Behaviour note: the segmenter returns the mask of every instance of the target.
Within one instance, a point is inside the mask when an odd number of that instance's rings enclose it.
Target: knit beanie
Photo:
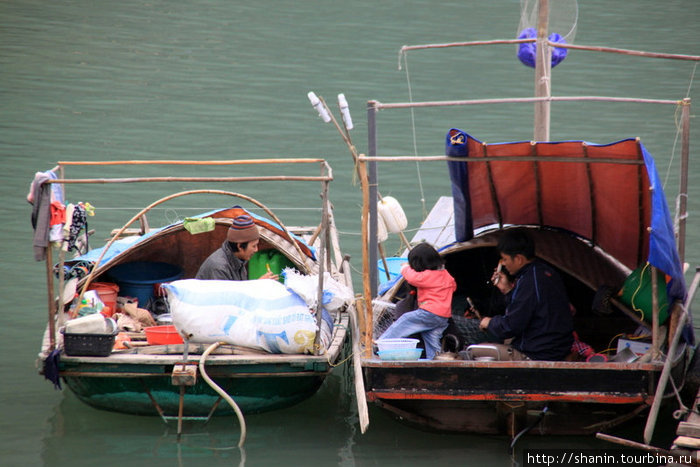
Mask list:
[[[241,215],[234,218],[232,224],[227,233],[227,241],[234,243],[244,243],[259,239],[259,231],[252,218],[248,215]]]

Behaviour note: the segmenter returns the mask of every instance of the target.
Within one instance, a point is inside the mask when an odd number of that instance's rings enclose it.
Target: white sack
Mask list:
[[[219,341],[231,344],[264,350],[273,353],[312,353],[316,329],[316,322],[307,305],[302,299],[277,281],[268,279],[244,281],[206,280],[187,279],[174,281],[162,286],[166,290],[174,325],[180,333],[189,336],[191,342],[211,343]]]
[[[283,275],[285,279],[285,286],[301,297],[311,309],[315,309],[318,297],[318,275],[304,275],[291,268],[285,268]],[[343,310],[351,303],[354,297],[352,292],[348,287],[334,279],[328,272],[324,272],[323,293],[322,297],[323,307],[330,313]]]

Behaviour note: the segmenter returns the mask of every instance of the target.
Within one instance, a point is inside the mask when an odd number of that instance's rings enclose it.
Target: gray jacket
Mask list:
[[[247,262],[243,261],[236,257],[233,250],[228,241],[224,241],[221,247],[212,253],[201,265],[195,277],[196,279],[213,280],[248,280]]]

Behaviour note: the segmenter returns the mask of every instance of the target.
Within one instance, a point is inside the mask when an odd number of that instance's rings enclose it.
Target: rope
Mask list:
[[[225,399],[234,410],[238,418],[241,428],[241,432],[239,440],[238,447],[242,449],[246,436],[246,424],[242,412],[231,396],[230,396],[210,378],[205,369],[205,361],[209,354],[221,345],[223,342],[216,342],[208,347],[206,351],[202,355],[199,362],[199,369],[204,379],[210,387],[220,395],[224,399]]]
[[[416,168],[420,195],[420,199],[423,211],[423,218],[427,217],[427,212],[426,203],[419,161],[416,160]],[[413,142],[414,156],[418,156],[416,132],[414,107],[411,107],[410,112],[411,117],[412,137]],[[407,55],[403,54],[409,98],[409,102],[413,102],[412,88],[410,80],[410,76],[407,59]]]

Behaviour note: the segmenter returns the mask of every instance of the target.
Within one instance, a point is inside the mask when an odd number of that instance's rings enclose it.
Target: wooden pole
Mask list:
[[[369,270],[370,269],[369,252],[369,230],[368,226],[369,210],[369,189],[365,163],[361,160],[358,165],[363,198],[361,220],[362,235],[363,293],[364,298],[362,320],[362,338],[364,349],[364,358],[370,358],[372,354],[372,325],[373,321],[372,312],[372,295]]]
[[[54,286],[52,266],[53,261],[52,246],[50,242],[47,247],[46,258],[47,291],[48,305],[48,321],[49,343],[49,350],[54,350],[56,343],[55,334],[56,330],[55,326],[56,320],[56,315]]]
[[[378,244],[378,249],[381,260],[384,267],[387,280],[391,280],[391,275],[389,269],[388,264],[386,260],[386,256],[383,245],[380,241]]]
[[[678,245],[678,249],[681,265],[685,262],[685,243],[687,212],[688,190],[689,157],[690,125],[690,99],[688,98],[683,101],[682,107],[681,128],[682,139],[681,146],[681,164],[679,190],[678,237],[677,241]]]
[[[650,58],[670,59],[690,61],[700,61],[700,56],[679,54],[674,54],[650,52],[608,47],[578,45],[563,43],[558,43],[547,41],[550,47],[611,53],[639,56]],[[489,45],[506,45],[536,42],[536,39],[528,38],[526,39],[517,39],[478,41],[460,42],[403,46],[398,53],[402,54],[411,50],[472,46]]]
[[[625,439],[602,433],[597,433],[596,438],[613,443],[621,445],[628,447],[639,449],[646,451],[662,454],[666,456],[670,456],[673,454],[670,451],[655,447],[648,444],[644,444]]]
[[[535,97],[551,97],[551,55],[547,37],[548,33],[549,7],[549,0],[539,0],[538,5],[538,25],[537,30],[536,53],[535,82]],[[550,102],[547,100],[535,103],[534,117],[535,115],[534,141],[549,141],[550,113]]]
[[[65,179],[53,180],[49,183],[79,184],[99,184],[122,183],[166,182],[234,182],[257,181],[318,181],[322,182],[328,180],[328,177],[320,176],[259,176],[237,177],[172,177],[141,177],[119,178],[96,178],[74,179],[69,180]]]
[[[639,56],[649,58],[672,59],[690,61],[700,61],[700,56],[677,54],[660,53],[641,51],[626,49],[606,47],[592,46],[578,45],[562,43],[558,43],[548,42],[551,47],[600,52]]]
[[[659,321],[659,313],[658,290],[657,270],[654,266],[650,266],[651,276],[652,302],[652,361],[657,361],[660,357]]]
[[[373,100],[376,110],[395,109],[422,108],[429,107],[441,107],[475,105],[485,105],[515,103],[536,103],[541,101],[560,102],[594,101],[620,103],[618,102],[634,103],[677,105],[683,100],[655,99],[600,96],[550,96],[548,97],[495,98],[491,99],[476,99],[460,100],[438,101],[412,102],[384,103]]]
[[[316,316],[316,324],[318,331],[315,335],[313,350],[314,355],[319,355],[320,347],[320,340],[323,303],[323,288],[324,280],[325,262],[328,258],[328,245],[327,241],[328,223],[328,182],[324,182],[321,196],[322,200],[322,232],[320,236],[320,243],[318,263],[318,284],[317,293]]]
[[[69,166],[95,166],[118,165],[190,165],[209,166],[232,165],[267,165],[272,164],[276,165],[290,163],[288,164],[303,163],[314,163],[325,162],[324,159],[317,158],[271,159],[266,158],[264,159],[219,160],[200,161],[196,160],[128,160],[106,161],[60,161],[58,165]]]
[[[665,363],[656,388],[653,401],[648,416],[644,431],[644,442],[648,444],[652,438],[658,414],[665,390],[676,351],[677,345],[681,336],[683,327],[688,317],[687,307],[683,307],[683,312],[679,319],[676,327],[676,331],[670,344]]]
[[[350,311],[352,338],[352,354],[354,381],[355,391],[356,395],[360,428],[363,435],[369,426],[369,417],[364,382],[361,364],[362,348],[360,341],[360,324],[358,318],[358,310],[356,306]]]

